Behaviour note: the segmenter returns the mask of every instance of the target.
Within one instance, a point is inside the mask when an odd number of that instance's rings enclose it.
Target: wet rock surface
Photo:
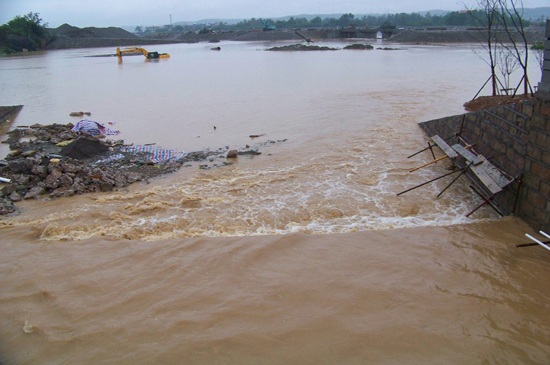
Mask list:
[[[299,44],[295,44],[293,45],[289,45],[285,46],[268,48],[267,51],[331,51],[338,50],[338,48],[334,48],[323,46],[315,46]]]
[[[371,45],[363,44],[352,44],[347,46],[346,47],[345,45],[344,50],[371,50],[375,48]]]
[[[150,179],[168,173],[176,172],[179,168],[192,166],[191,162],[206,161],[200,168],[205,169],[232,164],[225,161],[228,147],[187,153],[180,159],[155,164],[148,158],[150,154],[146,152],[124,152],[125,142],[121,140],[114,141],[71,131],[73,124],[64,125],[56,124],[44,126],[38,124],[25,128],[19,128],[9,131],[7,141],[3,142],[9,144],[10,152],[0,164],[0,177],[10,181],[0,184],[0,216],[17,211],[14,203],[24,199],[55,198],[87,193],[112,191],[136,182],[146,182]],[[237,153],[253,156],[261,153],[255,149],[248,151],[240,151]],[[216,158],[223,158],[224,162],[212,163]],[[110,156],[124,157],[110,160]],[[277,142],[269,140],[269,144]]]

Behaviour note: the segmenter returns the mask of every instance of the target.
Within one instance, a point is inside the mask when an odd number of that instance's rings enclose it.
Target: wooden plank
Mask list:
[[[513,180],[508,178],[504,175],[493,165],[489,162],[485,160],[482,166],[485,171],[497,185],[501,188],[503,188],[510,184]]]
[[[483,166],[485,162],[484,163],[476,166],[474,165],[470,166],[471,171],[475,174],[478,178],[487,188],[493,195],[498,193],[502,191],[502,189],[492,178],[487,172],[484,168]]]
[[[438,147],[442,149],[447,156],[452,159],[453,159],[459,156],[458,155],[441,137],[437,135],[435,135],[430,138],[438,145]]]
[[[452,146],[453,151],[454,150],[460,155],[466,159],[466,160],[474,165],[478,165],[484,162],[484,158],[482,156],[478,156],[467,150],[466,148],[459,144],[456,144]]]
[[[508,178],[503,174],[498,169],[482,156],[478,156],[483,158],[483,163],[476,166],[472,165],[471,169],[485,186],[494,194],[499,192],[508,185],[513,182],[513,179]]]

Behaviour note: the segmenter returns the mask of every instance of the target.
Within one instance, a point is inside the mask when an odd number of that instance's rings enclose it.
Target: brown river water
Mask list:
[[[210,44],[150,46],[146,49],[171,53],[171,59],[146,63],[142,57],[127,57],[120,66],[114,58],[86,56],[113,53],[114,49],[69,50],[0,58],[0,105],[25,104],[13,125],[64,123],[79,121],[67,115],[72,111],[90,111],[94,120],[114,123],[127,143],[156,143],[162,147],[189,151],[250,146],[263,153],[253,158],[241,156],[233,165],[202,170],[195,164],[171,175],[109,193],[19,203],[20,214],[0,219],[0,364],[138,363],[227,364],[538,364],[550,363],[550,255],[541,247],[515,248],[516,244],[529,242],[524,233],[537,234],[516,217],[499,218],[486,206],[467,219],[464,215],[479,202],[462,179],[438,199],[434,197],[450,181],[444,180],[396,197],[396,193],[447,172],[445,162],[409,174],[409,170],[432,159],[426,152],[410,159],[406,157],[428,144],[417,122],[463,112],[462,104],[473,97],[486,78],[486,65],[469,46],[387,45],[398,50],[275,53],[262,51],[273,44],[221,42],[221,52],[210,51]]]

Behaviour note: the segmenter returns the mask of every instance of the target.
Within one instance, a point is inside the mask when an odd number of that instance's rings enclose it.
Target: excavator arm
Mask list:
[[[122,55],[125,54],[129,54],[142,53],[146,58],[147,59],[170,58],[170,55],[166,53],[159,54],[158,52],[149,52],[146,50],[140,47],[128,47],[122,50],[119,48],[116,49],[117,56],[120,64],[121,62],[122,64]]]

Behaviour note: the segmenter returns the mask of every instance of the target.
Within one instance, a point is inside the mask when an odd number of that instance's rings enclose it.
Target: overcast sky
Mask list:
[[[225,19],[273,18],[291,15],[310,14],[333,14],[344,13],[361,14],[410,13],[437,9],[455,11],[464,9],[464,2],[471,8],[476,0],[457,1],[453,0],[310,0],[114,0],[0,0],[0,24],[4,24],[18,15],[24,15],[30,12],[39,13],[44,22],[48,23],[51,28],[66,23],[79,27],[95,26],[99,27],[133,25],[159,25],[170,24],[170,14],[174,23],[180,21],[194,21],[213,18]],[[529,8],[550,6],[549,0],[524,0],[524,8]]]

